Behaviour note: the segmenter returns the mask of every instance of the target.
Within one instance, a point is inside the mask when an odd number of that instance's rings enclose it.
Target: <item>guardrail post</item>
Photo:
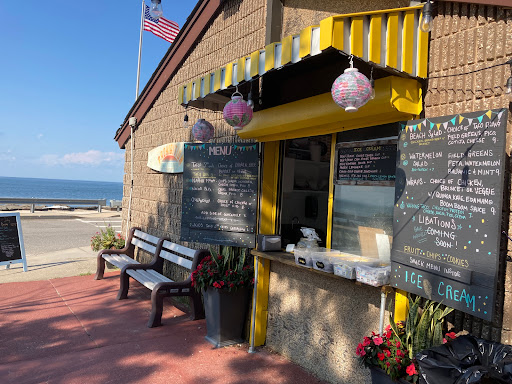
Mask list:
[[[33,213],[35,212],[35,204],[31,204],[31,207],[30,212]]]
[[[101,204],[98,204],[98,212],[101,213]]]

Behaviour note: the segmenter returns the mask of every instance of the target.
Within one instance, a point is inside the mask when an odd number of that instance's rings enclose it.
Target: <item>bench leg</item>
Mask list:
[[[153,290],[151,296],[151,300],[152,308],[149,320],[147,326],[150,328],[160,326],[162,325],[161,321],[163,310],[163,304],[164,296],[157,290]]]
[[[96,274],[94,278],[95,280],[99,280],[103,279],[104,272],[105,268],[105,261],[100,255],[97,259],[97,269]]]
[[[204,319],[205,317],[204,307],[201,298],[201,294],[200,294],[196,292],[190,298],[191,316],[191,320],[197,320]]]
[[[120,277],[120,288],[118,292],[117,299],[118,300],[127,299],[128,295],[129,285],[129,275],[124,271],[122,271]]]

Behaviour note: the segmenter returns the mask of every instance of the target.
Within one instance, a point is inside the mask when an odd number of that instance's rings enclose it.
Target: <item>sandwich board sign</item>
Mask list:
[[[24,272],[27,272],[27,266],[22,231],[20,217],[20,213],[0,213],[0,265],[5,265],[7,270],[11,264],[22,263]]]

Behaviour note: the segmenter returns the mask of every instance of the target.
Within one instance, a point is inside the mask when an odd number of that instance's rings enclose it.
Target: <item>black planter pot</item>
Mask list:
[[[207,335],[205,339],[217,348],[224,346],[243,342],[242,333],[244,325],[248,302],[248,292],[247,288],[242,288],[232,292],[225,290],[210,287],[205,291],[203,291],[205,312],[206,318]]]
[[[385,373],[386,372],[381,369],[376,367],[370,367],[372,382],[372,384],[398,384],[396,383],[403,384],[411,384],[406,381],[401,379],[400,379],[396,381],[392,380],[390,376]]]

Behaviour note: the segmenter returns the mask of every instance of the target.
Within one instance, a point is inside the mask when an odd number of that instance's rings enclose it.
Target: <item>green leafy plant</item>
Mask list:
[[[244,248],[225,246],[220,246],[220,253],[215,252],[213,249],[209,249],[211,254],[203,259],[191,276],[192,284],[197,291],[205,290],[211,287],[231,291],[237,290],[238,288],[252,286],[254,282],[254,274],[252,266],[248,264],[248,250]]]
[[[441,303],[437,303],[433,301],[427,300],[422,307],[420,307],[421,299],[418,295],[414,301],[409,294],[408,298],[409,302],[409,310],[405,324],[405,329],[402,335],[390,316],[390,321],[391,327],[396,336],[400,336],[403,342],[407,347],[411,359],[420,351],[443,343],[443,334],[444,320],[447,315],[454,310],[448,307],[441,309]]]
[[[110,225],[104,230],[100,228],[100,232],[96,232],[91,238],[91,247],[93,251],[98,251],[104,249],[122,249],[125,245],[125,240],[120,234],[116,234],[115,230]]]

